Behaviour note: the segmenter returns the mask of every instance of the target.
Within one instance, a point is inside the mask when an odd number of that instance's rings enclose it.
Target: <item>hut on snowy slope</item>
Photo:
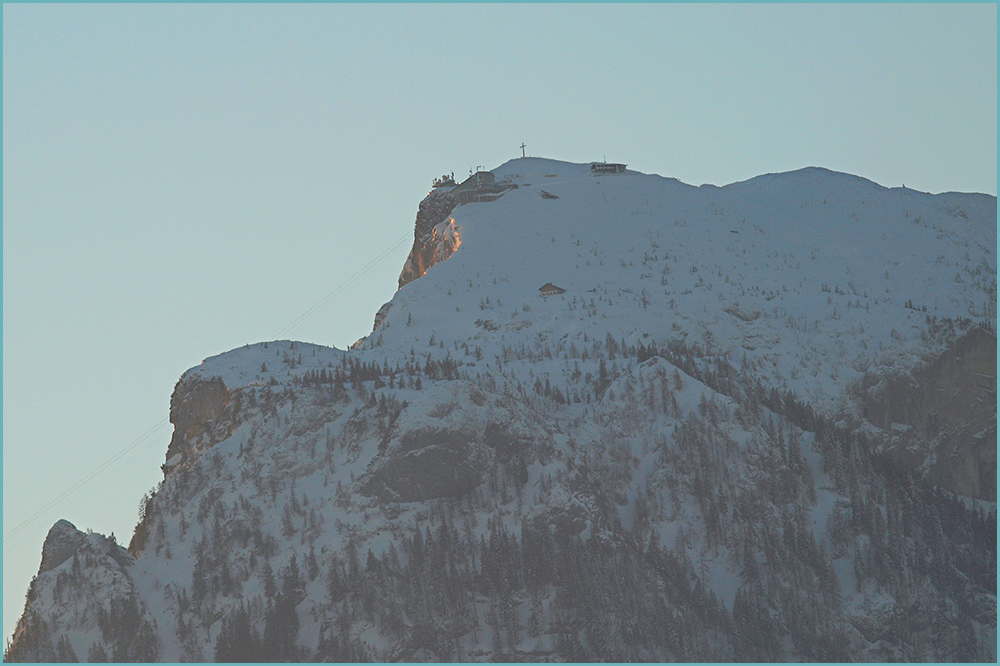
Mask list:
[[[545,296],[560,294],[564,293],[566,289],[563,289],[551,283],[547,283],[539,288],[540,295],[544,297]]]
[[[612,174],[623,173],[626,169],[626,165],[617,163],[595,163],[597,162],[591,164],[591,171],[593,175]]]
[[[507,191],[511,189],[516,189],[517,185],[506,181],[497,183],[494,174],[489,171],[478,171],[461,184],[451,190],[451,194],[456,197],[460,204],[468,203],[473,201],[484,202],[494,201]]]

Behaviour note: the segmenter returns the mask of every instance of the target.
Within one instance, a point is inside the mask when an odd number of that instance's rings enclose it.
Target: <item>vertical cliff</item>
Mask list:
[[[934,483],[958,494],[996,502],[996,397],[997,337],[991,332],[978,326],[954,340],[948,348],[925,365],[911,372],[882,376],[866,375],[862,382],[863,412],[870,422],[888,433],[890,438],[884,449],[904,467],[925,476]]]
[[[594,175],[588,165],[527,158],[500,166],[495,173],[521,186],[489,202],[460,205],[441,187],[420,202],[411,250],[392,301],[378,311],[378,332],[348,352],[290,340],[249,345],[207,359],[183,375],[171,399],[172,436],[162,482],[146,499],[130,550],[61,522],[52,529],[18,634],[7,652],[8,660],[318,661],[996,661],[996,590],[995,445],[995,212],[975,197],[893,191],[859,178],[818,169],[766,176],[722,188],[698,187],[639,173]],[[565,291],[542,297],[538,288],[551,281]]]
[[[448,258],[457,247],[459,242],[453,228],[449,229],[446,223],[450,214],[458,204],[457,199],[451,195],[447,188],[439,188],[434,190],[420,202],[415,224],[414,243],[398,281],[400,288],[420,277],[433,265]]]

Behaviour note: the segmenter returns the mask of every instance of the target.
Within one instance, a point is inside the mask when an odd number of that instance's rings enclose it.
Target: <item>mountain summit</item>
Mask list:
[[[862,178],[812,167],[721,187],[691,185],[613,165],[520,158],[459,183],[443,178],[418,207],[413,247],[400,276],[400,290],[379,310],[373,332],[346,351],[295,341],[263,342],[207,359],[181,376],[170,402],[173,436],[163,462],[164,480],[149,496],[128,549],[60,521],[51,531],[7,660],[322,661],[551,661],[916,660],[996,662],[996,197],[885,188]]]

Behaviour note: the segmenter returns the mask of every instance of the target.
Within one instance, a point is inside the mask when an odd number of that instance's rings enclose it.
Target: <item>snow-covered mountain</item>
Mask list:
[[[151,660],[574,660],[881,660],[996,661],[996,199],[992,196],[888,189],[854,176],[813,168],[728,185],[693,187],[669,178],[524,157],[492,170],[482,186],[438,187],[419,205],[414,244],[394,298],[379,310],[373,333],[346,351],[291,340],[259,343],[210,358],[181,376],[171,401],[172,435],[161,484],[151,493],[127,552],[111,540],[60,521],[51,530],[7,660]]]

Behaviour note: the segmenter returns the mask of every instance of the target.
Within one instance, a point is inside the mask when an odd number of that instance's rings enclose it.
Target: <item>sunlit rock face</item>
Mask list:
[[[451,195],[447,188],[439,188],[434,190],[423,199],[419,205],[415,226],[414,243],[398,281],[400,288],[425,274],[430,267],[448,258],[458,246],[460,242],[454,231],[454,225],[447,225],[448,217],[458,203],[457,199]]]
[[[451,187],[436,187],[419,205],[415,226],[414,242],[398,280],[399,289],[424,275],[428,269],[450,257],[461,243],[455,223],[450,214],[458,204],[458,200],[448,192]],[[392,306],[391,301],[382,305],[375,314],[373,330],[380,329]]]
[[[811,168],[720,187],[697,187],[639,172],[603,173],[586,165],[523,157],[494,169],[497,179],[519,187],[458,206],[443,184],[422,201],[400,288],[376,316],[377,330],[347,351],[291,340],[261,342],[211,357],[184,373],[171,400],[172,435],[163,482],[144,500],[130,550],[61,522],[54,526],[7,660],[312,661],[985,661],[996,661],[996,577],[995,448],[996,214],[996,198],[887,189],[857,177]]]

